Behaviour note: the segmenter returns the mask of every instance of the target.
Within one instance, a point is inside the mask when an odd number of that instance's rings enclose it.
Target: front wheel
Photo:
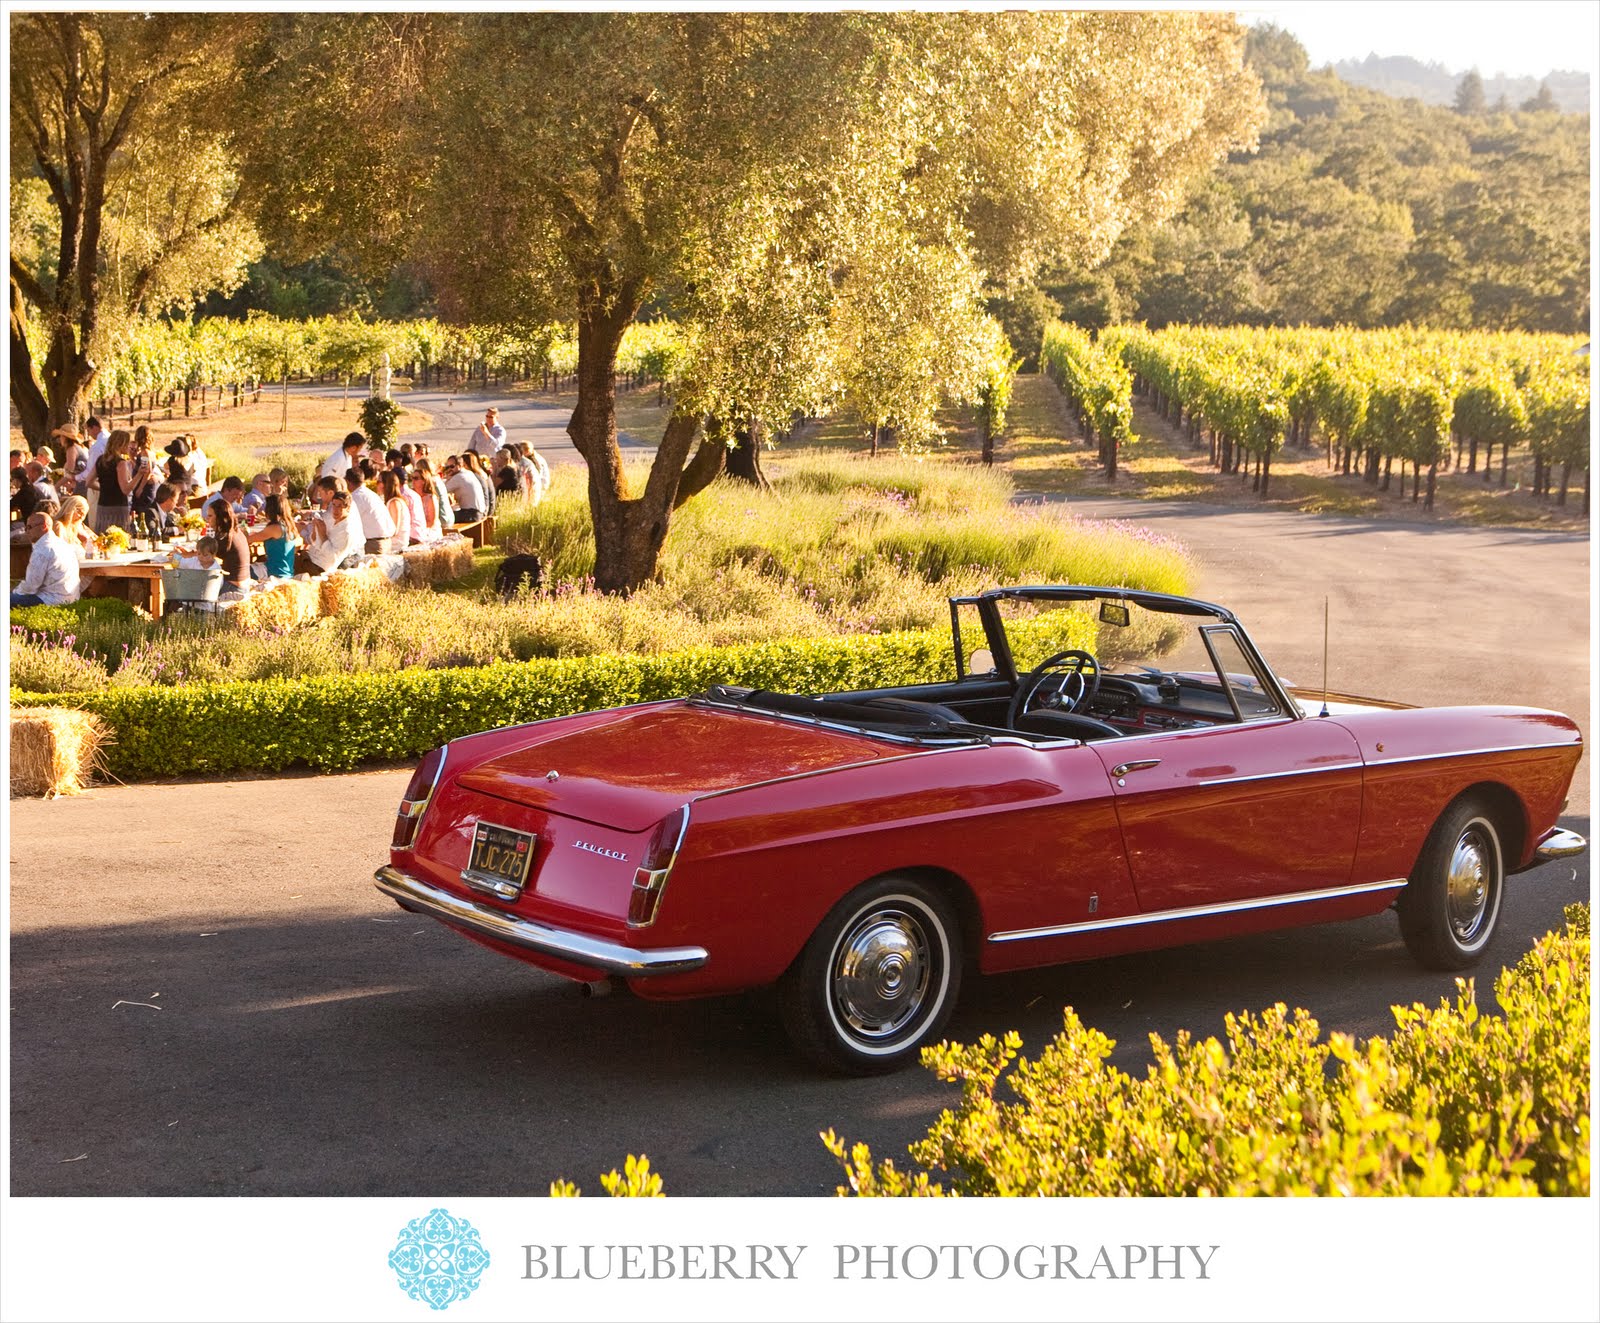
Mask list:
[[[886,1073],[902,1066],[939,1032],[951,1012],[959,990],[961,959],[959,927],[948,900],[920,882],[890,877],[862,886],[840,901],[823,921],[779,984],[780,1009],[786,1030],[800,1052],[824,1068],[851,1074]]]
[[[1505,873],[1500,834],[1491,816],[1478,804],[1468,799],[1451,806],[1434,826],[1397,906],[1403,938],[1412,956],[1427,968],[1457,971],[1476,963],[1495,931],[1501,907]]]

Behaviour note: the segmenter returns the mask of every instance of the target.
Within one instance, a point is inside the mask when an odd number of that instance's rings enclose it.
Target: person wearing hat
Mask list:
[[[60,439],[63,445],[63,456],[62,465],[65,475],[74,481],[75,486],[86,483],[87,470],[89,465],[87,448],[82,438],[74,427],[64,426],[53,430],[50,436],[54,439]]]

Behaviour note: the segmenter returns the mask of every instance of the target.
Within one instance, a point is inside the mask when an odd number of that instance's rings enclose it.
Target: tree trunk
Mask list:
[[[869,458],[875,458],[878,452],[881,428],[880,424],[874,422],[870,430],[870,435]]]
[[[1559,490],[1556,503],[1560,507],[1565,507],[1567,498],[1572,467],[1571,461],[1565,461],[1562,466]]]
[[[760,419],[747,417],[745,421],[734,429],[734,443],[726,452],[726,470],[729,477],[762,489],[768,489],[770,485],[761,468],[761,454],[764,435],[764,428]]]
[[[1492,467],[1491,461],[1493,449],[1493,442],[1486,443],[1485,448],[1482,478],[1484,485],[1488,485],[1491,481]]]
[[[1385,457],[1383,476],[1380,486],[1380,491],[1387,491],[1391,484],[1391,480],[1393,457]],[[1404,471],[1402,462],[1402,496],[1403,492]]]
[[[50,406],[32,363],[27,337],[26,304],[16,279],[10,281],[10,394],[31,452],[46,441],[54,426],[60,425],[51,421]]]
[[[987,409],[980,414],[979,424],[981,448],[981,461],[986,467],[992,466],[994,453],[993,436]]]
[[[282,380],[282,401],[280,427],[280,432],[286,433],[288,429],[288,399],[289,373],[285,369]]]
[[[1430,466],[1426,500],[1424,504],[1424,510],[1433,511],[1436,488],[1436,481],[1438,466],[1436,461]]]
[[[1262,499],[1266,499],[1270,477],[1270,451],[1264,455],[1261,476],[1260,490]]]
[[[674,502],[675,510],[707,488],[726,470],[727,445],[712,419],[707,419],[705,430],[693,457],[684,470]],[[677,417],[676,413],[667,425],[670,429]]]
[[[1508,468],[1509,444],[1502,442],[1502,454],[1500,470],[1500,481],[1499,485],[1503,488],[1507,485],[1508,477]]]
[[[601,592],[627,594],[654,578],[698,420],[674,414],[659,447],[642,495],[629,497],[616,430],[614,373],[621,338],[640,305],[640,288],[636,282],[620,281],[604,270],[579,286],[577,403],[566,430],[588,468],[588,494],[596,544],[595,585]]]

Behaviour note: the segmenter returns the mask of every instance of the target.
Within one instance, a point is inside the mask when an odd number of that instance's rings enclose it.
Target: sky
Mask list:
[[[1241,4],[1235,11],[1245,23],[1271,22],[1291,32],[1306,47],[1313,67],[1347,58],[1363,59],[1370,53],[1386,56],[1410,56],[1425,63],[1437,62],[1458,73],[1476,67],[1482,75],[1542,76],[1554,69],[1583,70],[1594,76],[1600,57],[1600,6],[1589,0],[1282,0],[1274,4]]]

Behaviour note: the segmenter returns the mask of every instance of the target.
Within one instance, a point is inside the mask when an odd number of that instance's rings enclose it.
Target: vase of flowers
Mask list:
[[[119,526],[113,525],[96,537],[96,546],[102,556],[121,554],[129,549],[130,541],[128,533]]]

